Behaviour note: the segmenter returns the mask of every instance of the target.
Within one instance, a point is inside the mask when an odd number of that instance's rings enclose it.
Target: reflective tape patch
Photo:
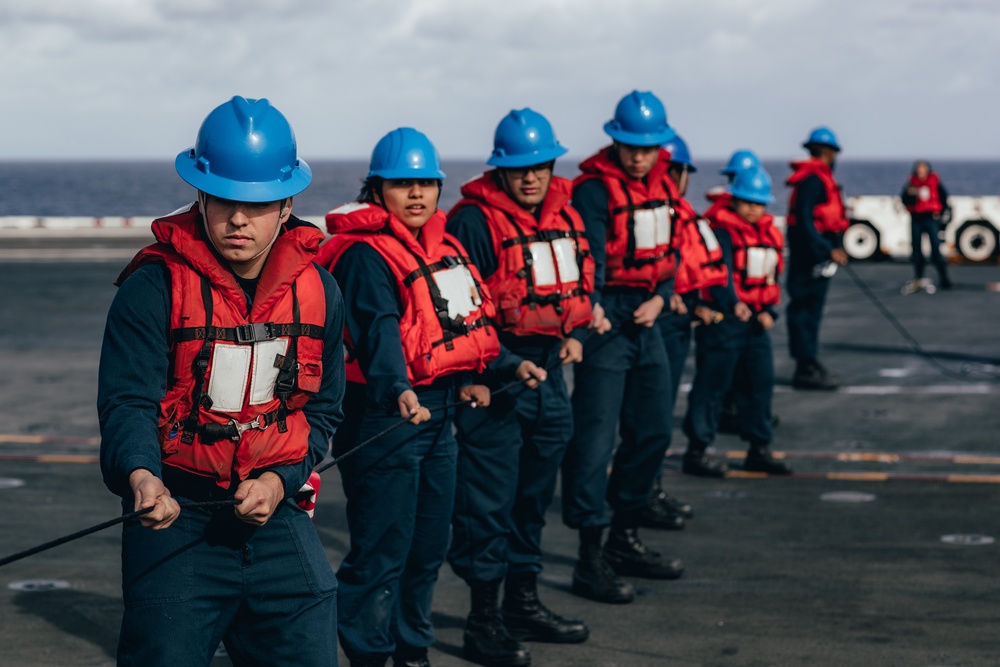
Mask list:
[[[432,276],[443,298],[447,301],[449,317],[453,319],[462,318],[474,311],[483,303],[471,273],[463,264],[450,268],[434,272]]]
[[[580,280],[579,265],[577,259],[577,254],[578,248],[577,243],[574,239],[566,238],[552,240],[552,250],[556,260],[556,264],[561,282],[566,283],[572,283]]]
[[[290,339],[286,337],[271,340],[254,343],[253,352],[254,357],[250,391],[250,405],[258,405],[266,403],[273,399],[276,381],[280,370],[275,367],[276,356],[286,354]]]
[[[778,260],[777,252],[773,248],[753,247],[749,247],[746,251],[747,255],[746,266],[746,273],[749,278],[762,279],[766,279],[770,282],[774,282]]]
[[[252,351],[251,346],[217,343],[214,347],[211,365],[211,375],[209,381],[208,393],[212,401],[212,410],[222,412],[240,412],[243,406],[249,371]]]
[[[655,209],[642,209],[634,212],[634,227],[635,249],[648,250],[670,243],[671,223],[668,207],[662,206]]]
[[[553,249],[551,243],[545,241],[531,242],[528,246],[532,259],[532,273],[535,286],[549,286],[557,284],[558,277],[555,260],[553,256]]]
[[[709,252],[715,252],[720,247],[717,238],[707,222],[703,219],[699,218],[697,221],[698,229],[705,245]]]

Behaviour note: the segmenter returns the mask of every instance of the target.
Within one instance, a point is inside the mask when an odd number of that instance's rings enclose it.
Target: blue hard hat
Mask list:
[[[821,145],[828,146],[837,151],[842,150],[833,131],[825,126],[821,126],[812,130],[807,140],[802,145],[807,148],[811,145]]]
[[[206,194],[239,202],[265,202],[281,200],[295,195],[304,190],[312,180],[312,171],[305,161],[297,158],[297,147],[293,131],[285,117],[265,99],[250,99],[237,96],[216,108],[203,120],[194,146],[178,155],[175,160],[175,169],[183,180]]]
[[[368,177],[380,177],[384,179],[445,179],[445,175],[441,168],[439,155],[431,141],[422,133],[412,128],[403,127],[391,131],[379,140],[372,153]]]
[[[722,175],[733,176],[739,172],[760,167],[761,162],[758,156],[752,151],[748,149],[739,149],[732,154],[726,165],[720,172]]]
[[[543,115],[528,108],[513,110],[499,122],[495,132],[493,152],[487,162],[488,165],[499,167],[526,167],[551,161],[569,152],[559,143],[549,122]]]
[[[616,141],[626,144],[638,146],[660,146],[676,136],[674,130],[668,125],[666,110],[661,101],[651,92],[642,92],[635,90],[621,99],[616,108],[614,118],[604,124],[604,131]]]
[[[762,166],[738,172],[735,176],[728,190],[733,197],[754,203],[763,204],[771,204],[774,200],[772,193],[772,181],[767,171]]]
[[[671,154],[670,162],[685,165],[688,171],[693,173],[697,171],[696,167],[693,165],[688,147],[684,139],[679,135],[675,134],[673,138],[662,147]]]

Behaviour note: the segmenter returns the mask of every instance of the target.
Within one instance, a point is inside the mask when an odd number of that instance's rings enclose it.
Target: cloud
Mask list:
[[[547,114],[573,155],[584,156],[606,140],[600,129],[621,96],[635,88],[657,92],[697,156],[723,156],[739,144],[776,156],[792,155],[811,126],[824,123],[835,127],[853,156],[996,155],[1000,141],[991,110],[1000,104],[997,71],[1000,4],[991,1],[849,0],[620,0],[508,0],[498,3],[457,0],[373,0],[364,2],[297,0],[51,0],[29,3],[0,0],[0,88],[10,103],[0,141],[8,157],[164,157],[192,143],[198,124],[210,109],[234,94],[269,97],[293,122],[304,154],[319,157],[365,157],[379,136],[399,125],[416,125],[434,139],[443,154],[455,157],[486,156],[496,122],[511,108],[531,106]]]

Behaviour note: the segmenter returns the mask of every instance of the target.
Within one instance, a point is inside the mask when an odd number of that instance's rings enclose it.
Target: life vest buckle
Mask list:
[[[267,425],[266,414],[261,414],[248,422],[242,423],[233,418],[230,422],[230,427],[233,433],[229,438],[235,442],[239,442],[246,431],[255,429],[260,430],[266,429]]]
[[[237,325],[234,329],[235,337],[237,343],[244,344],[254,343],[260,341],[275,339],[273,323],[256,323]]]

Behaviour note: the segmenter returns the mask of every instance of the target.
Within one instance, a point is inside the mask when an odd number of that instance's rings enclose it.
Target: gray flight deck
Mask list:
[[[781,479],[736,476],[721,482],[668,474],[664,482],[672,493],[695,504],[696,516],[683,532],[642,531],[648,545],[684,560],[688,572],[678,582],[636,581],[640,594],[634,604],[612,607],[575,598],[568,590],[576,548],[575,534],[561,525],[558,494],[545,535],[546,569],[542,579],[543,600],[559,613],[587,620],[592,638],[582,646],[531,645],[534,665],[623,667],[674,666],[984,666],[1000,664],[1000,545],[991,540],[1000,537],[1000,294],[986,287],[1000,280],[999,266],[953,266],[954,291],[902,297],[898,289],[911,273],[908,264],[887,262],[855,265],[854,270],[945,370],[916,354],[843,271],[834,278],[822,337],[824,362],[845,381],[837,393],[793,392],[783,320],[774,331],[778,383],[774,408],[781,418],[774,449],[786,453],[797,475]],[[96,376],[104,317],[114,291],[111,283],[136,242],[119,240],[97,249],[90,240],[66,240],[64,254],[33,243],[9,244],[0,257],[0,400],[4,416],[0,430],[0,557],[117,516],[120,507],[101,482],[97,457]],[[0,665],[113,665],[122,604],[119,583],[119,526],[0,568]],[[438,642],[429,656],[434,667],[466,665],[460,656],[468,589],[444,566],[434,605]],[[327,473],[315,521],[334,567],[349,545],[340,483],[335,468]],[[715,444],[738,467],[740,442],[725,434]],[[676,450],[685,444],[678,429],[669,466],[677,470]],[[674,413],[683,415],[683,394]]]

